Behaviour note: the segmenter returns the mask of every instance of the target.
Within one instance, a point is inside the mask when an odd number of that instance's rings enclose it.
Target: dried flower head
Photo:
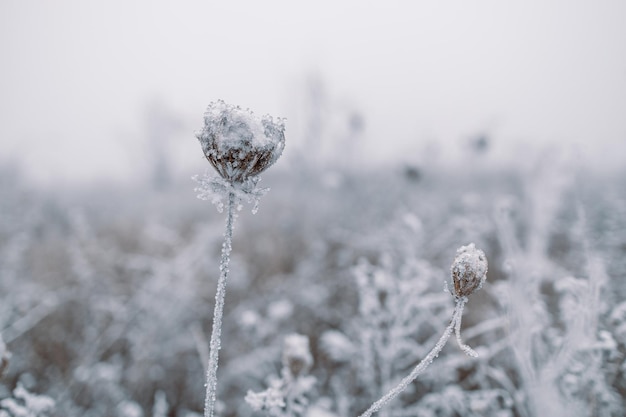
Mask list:
[[[474,243],[470,243],[468,246],[463,246],[457,250],[456,255],[451,267],[451,273],[454,285],[454,292],[457,297],[464,297],[468,296],[481,287],[486,279],[486,274],[488,269],[488,265],[486,257],[483,251],[475,247]]]
[[[225,180],[236,183],[242,183],[250,177],[256,176],[273,164],[281,155],[285,145],[284,126],[283,118],[275,120],[269,115],[258,118],[250,110],[244,110],[237,106],[228,105],[221,99],[209,105],[204,116],[204,127],[197,135],[205,156]]]

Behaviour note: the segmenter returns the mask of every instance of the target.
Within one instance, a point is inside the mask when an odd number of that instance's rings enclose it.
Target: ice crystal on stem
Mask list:
[[[456,304],[451,320],[433,349],[419,362],[409,375],[402,379],[400,383],[381,398],[371,405],[360,417],[369,417],[380,410],[385,404],[393,399],[409,386],[420,374],[424,372],[439,354],[454,331],[460,347],[468,356],[477,357],[478,355],[472,348],[462,342],[460,330],[464,307],[468,300],[467,296],[481,288],[485,280],[488,267],[486,257],[483,251],[475,248],[475,244],[471,243],[458,249],[451,267],[451,273],[454,285],[454,292],[450,292],[455,298]]]
[[[213,177],[206,174],[202,177],[193,177],[199,184],[195,189],[200,199],[210,200],[221,213],[227,201],[227,214],[225,238],[222,248],[219,277],[216,295],[208,365],[204,417],[213,417],[216,400],[219,351],[221,347],[221,330],[226,284],[228,276],[235,215],[234,210],[240,208],[243,198],[253,204],[253,214],[257,211],[259,198],[266,193],[269,189],[258,188],[259,174],[269,167],[280,157],[285,143],[283,119],[274,120],[271,116],[257,117],[250,111],[229,105],[220,100],[209,105],[204,116],[204,127],[197,135],[205,156],[221,177]]]
[[[260,180],[259,176],[249,177],[241,183],[233,183],[220,177],[212,176],[208,172],[201,176],[197,175],[191,178],[199,184],[194,190],[198,193],[197,198],[204,200],[211,201],[220,213],[224,211],[225,202],[228,198],[230,194],[233,194],[235,199],[235,207],[241,209],[241,201],[246,200],[248,203],[253,204],[252,212],[256,215],[260,198],[268,192],[270,188],[261,188],[256,186]]]

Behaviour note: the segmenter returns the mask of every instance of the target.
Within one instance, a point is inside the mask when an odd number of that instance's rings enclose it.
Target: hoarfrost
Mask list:
[[[232,243],[233,227],[236,216],[234,210],[241,211],[243,199],[253,204],[252,212],[257,213],[259,198],[266,193],[269,189],[258,188],[259,174],[273,164],[282,154],[285,142],[283,118],[275,120],[268,115],[258,119],[251,111],[227,104],[223,101],[219,100],[209,105],[204,116],[204,127],[196,136],[200,143],[205,156],[222,178],[207,175],[192,177],[200,185],[194,190],[198,192],[198,198],[211,201],[221,213],[227,201],[228,207],[227,223],[219,270],[220,274],[216,295],[207,374],[205,406],[204,417],[212,417],[217,399],[217,373],[225,292]]]
[[[276,378],[271,378],[268,389],[262,392],[257,393],[250,391],[246,394],[245,401],[256,411],[278,409],[285,407],[284,395],[282,391],[282,381]]]
[[[456,256],[451,267],[451,272],[453,280],[455,295],[459,297],[467,296],[481,288],[486,279],[486,275],[488,267],[486,256],[482,250],[476,248],[473,242],[468,245],[463,246],[457,250]]]
[[[207,170],[203,176],[196,175],[191,178],[199,184],[193,189],[197,194],[198,199],[209,201],[216,206],[218,212],[222,213],[231,193],[235,196],[235,207],[240,211],[242,207],[241,202],[245,201],[253,205],[252,211],[254,215],[258,211],[259,199],[271,189],[267,188],[256,187],[260,179],[259,177],[249,177],[244,181],[240,183],[234,183],[220,177],[209,174]]]
[[[472,243],[458,249],[456,256],[452,264],[451,270],[454,283],[454,296],[456,300],[455,308],[449,324],[433,348],[428,353],[415,367],[410,374],[401,380],[398,384],[370,406],[360,417],[369,417],[380,410],[385,404],[395,398],[411,384],[420,374],[424,372],[439,354],[454,331],[460,347],[468,356],[478,357],[477,353],[470,347],[463,343],[460,331],[464,307],[467,302],[467,296],[477,289],[481,287],[486,278],[487,266],[487,260],[483,251],[476,249]],[[361,282],[366,279],[363,268],[357,268],[357,282]],[[383,286],[385,279],[374,279],[374,285]],[[446,284],[444,290],[448,289]]]
[[[0,401],[0,405],[4,410],[8,411],[7,415],[14,417],[41,417],[49,415],[53,410],[55,406],[55,402],[52,398],[45,396],[31,393],[20,384],[19,383],[13,392],[14,398],[8,398]]]
[[[296,417],[305,415],[309,404],[307,395],[316,384],[316,378],[307,374],[308,369],[313,365],[313,358],[309,349],[309,340],[307,336],[296,334],[287,335],[284,341],[281,377],[272,376],[269,380],[269,386],[265,391],[257,392],[248,391],[245,400],[255,411],[264,411],[268,416],[277,417]]]
[[[209,105],[204,117],[204,127],[197,135],[205,156],[223,178],[229,182],[242,183],[248,178],[256,176],[277,161],[281,155],[285,145],[284,127],[284,120],[279,118],[275,121],[271,116],[267,115],[262,118],[257,118],[250,110],[243,110],[237,106],[231,106],[220,100]]]
[[[204,116],[205,120],[205,127],[199,136],[199,139],[204,146],[204,141],[208,141],[210,135],[220,135],[220,139],[221,145],[225,148],[230,148],[239,149],[243,146],[263,147],[275,141],[275,130],[284,129],[284,120],[278,117],[276,121],[270,116],[266,115],[261,118],[257,117],[252,111],[236,106],[228,105],[222,99],[209,104]]]

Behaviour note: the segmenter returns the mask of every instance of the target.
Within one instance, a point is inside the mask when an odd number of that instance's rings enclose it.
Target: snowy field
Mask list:
[[[290,384],[292,407],[275,407],[268,415],[357,416],[406,375],[433,346],[451,317],[455,299],[443,290],[456,249],[471,242],[485,251],[490,266],[484,288],[469,297],[463,324],[463,339],[479,353],[478,359],[467,357],[452,339],[428,370],[380,412],[385,416],[623,416],[626,393],[626,188],[619,175],[599,175],[572,164],[555,165],[556,155],[548,154],[526,167],[493,168],[488,162],[489,147],[466,148],[465,164],[456,168],[435,162],[422,166],[394,165],[361,171],[327,167],[322,170],[301,161],[263,174],[263,185],[271,187],[255,216],[245,204],[236,221],[222,335],[217,409],[222,416],[259,416],[244,399],[249,391],[260,393]],[[210,203],[196,199],[191,179],[179,178],[159,187],[106,185],[42,190],[23,181],[17,171],[5,166],[1,178],[0,248],[2,348],[1,416],[40,416],[48,404],[44,397],[28,397],[22,390],[54,400],[54,416],[201,416],[208,346],[225,218]],[[307,360],[295,379],[284,381],[289,348]]]
[[[623,0],[570,1],[566,0],[333,1],[297,2],[286,0],[109,0],[97,3],[78,0],[1,0],[0,13],[0,417],[582,417],[623,417],[626,413],[626,4]]]

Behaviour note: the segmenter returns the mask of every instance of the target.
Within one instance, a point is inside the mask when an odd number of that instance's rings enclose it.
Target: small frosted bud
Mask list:
[[[486,279],[486,275],[488,267],[487,259],[483,251],[475,247],[474,242],[462,247],[457,250],[456,255],[451,267],[451,271],[454,287],[454,292],[457,297],[464,297],[468,296],[481,287]]]
[[[256,176],[273,164],[280,156],[284,148],[285,140],[284,131],[285,127],[282,119],[274,120],[271,116],[257,117],[249,110],[244,110],[239,107],[229,105],[220,100],[210,104],[204,116],[204,127],[197,135],[205,156],[223,178],[234,183],[242,183],[251,177]]]
[[[309,370],[313,363],[313,358],[309,349],[309,338],[306,336],[298,334],[292,334],[285,337],[283,352],[283,366],[288,369],[292,376],[296,377],[303,373],[305,373]]]

